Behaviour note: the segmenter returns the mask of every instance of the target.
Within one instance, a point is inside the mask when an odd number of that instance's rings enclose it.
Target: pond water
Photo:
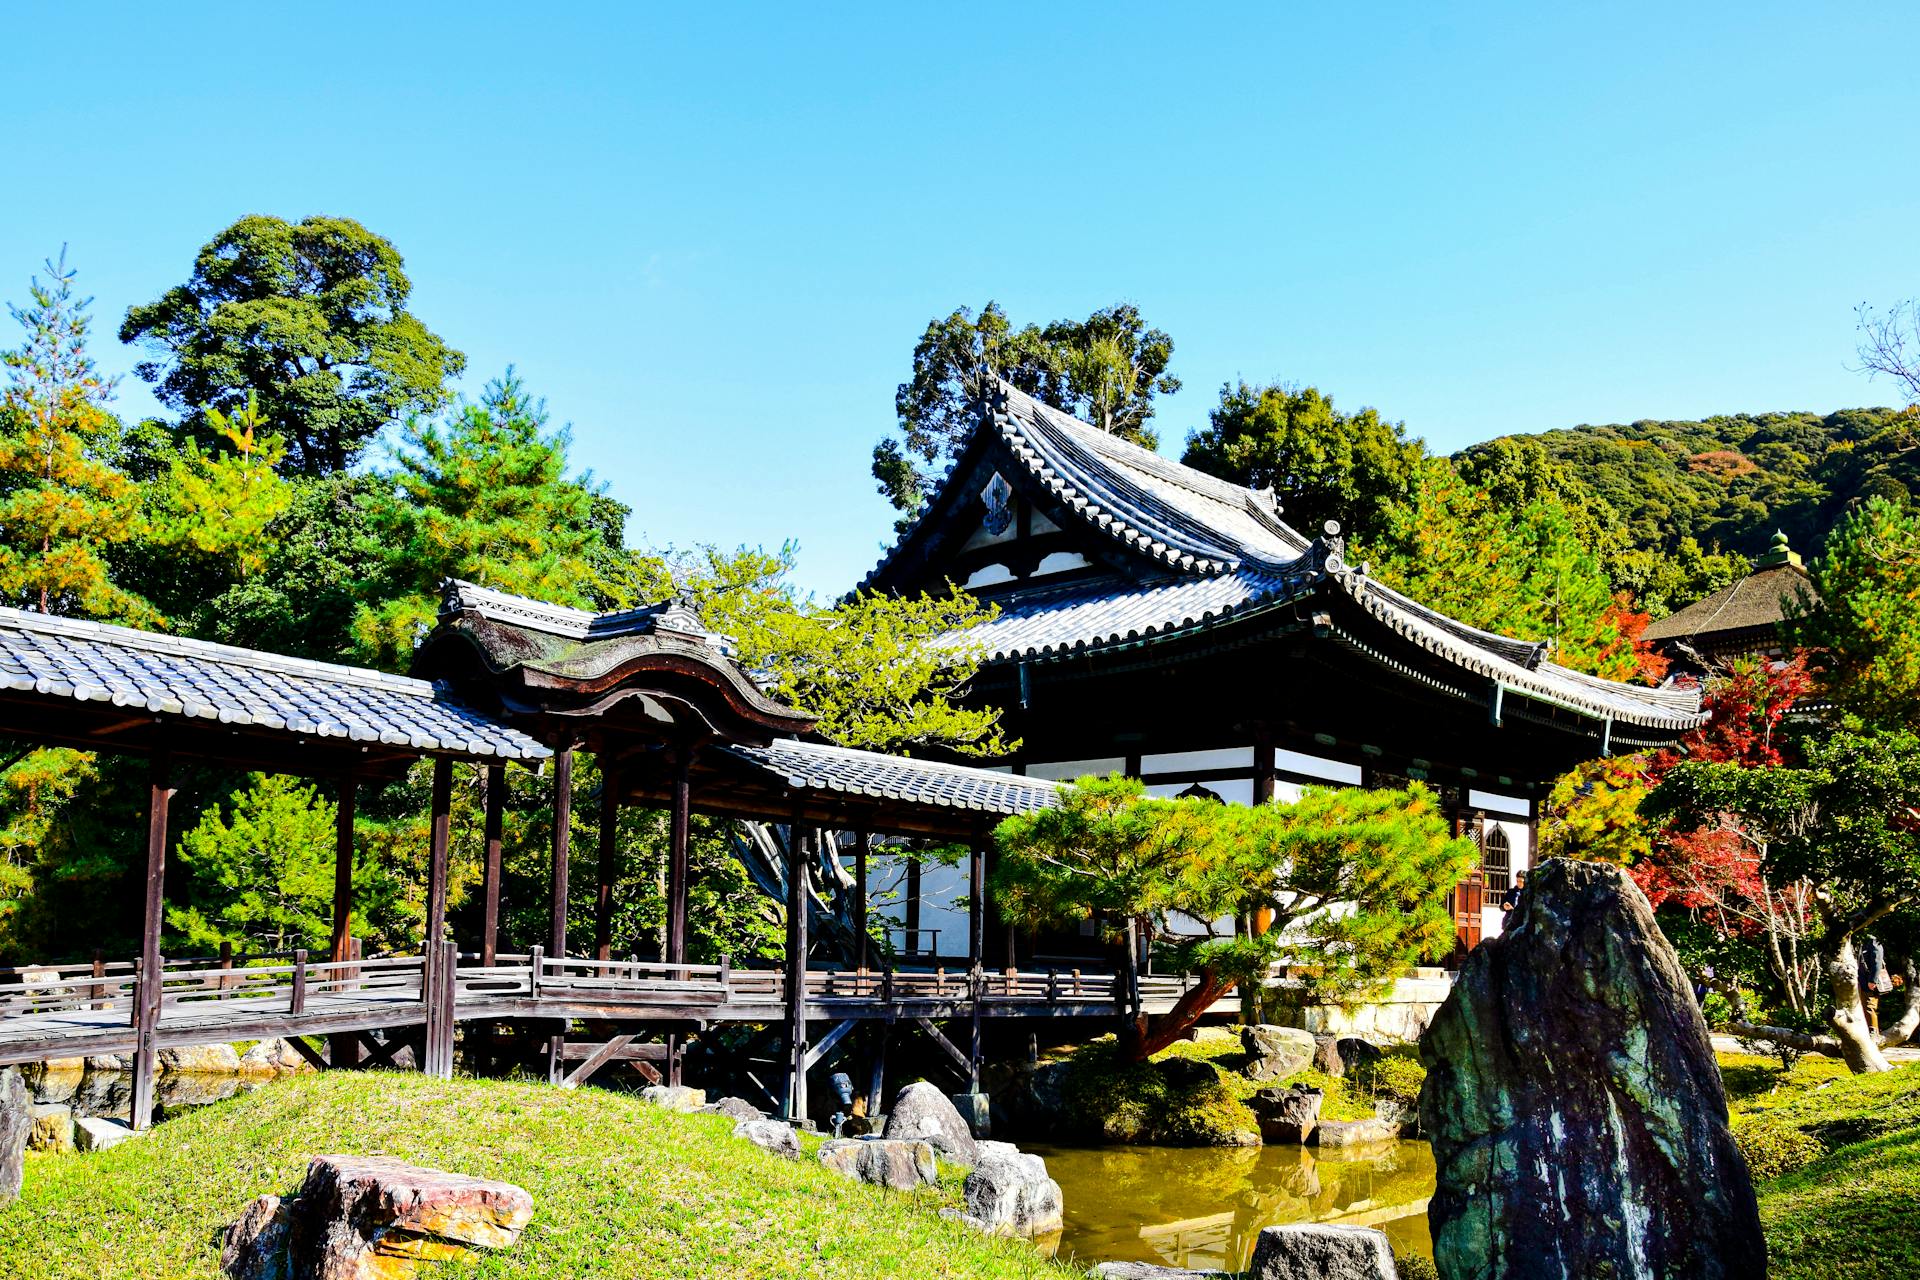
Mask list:
[[[1360,1153],[1324,1159],[1313,1149],[1291,1146],[1249,1148],[1075,1147],[1024,1146],[1043,1157],[1063,1192],[1065,1225],[1058,1252],[1085,1265],[1103,1261],[1142,1261],[1168,1266],[1237,1271],[1247,1267],[1258,1232],[1266,1226],[1305,1222],[1374,1226],[1388,1234],[1396,1253],[1432,1254],[1426,1210],[1435,1185],[1435,1163],[1426,1142],[1406,1141]]]

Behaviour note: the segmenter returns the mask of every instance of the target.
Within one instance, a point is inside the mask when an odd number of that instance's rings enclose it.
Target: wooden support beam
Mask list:
[[[450,849],[450,822],[453,761],[445,757],[434,760],[431,797],[430,851],[428,874],[426,928],[427,955],[432,956],[435,945],[444,938]]]
[[[969,872],[969,925],[968,960],[970,968],[977,968],[983,963],[985,952],[985,926],[986,922],[985,899],[986,851],[984,841],[977,840],[972,843]]]
[[[367,1055],[362,1060],[361,1065],[366,1068],[373,1068],[390,1066],[400,1049],[406,1046],[406,1038],[396,1032],[390,1033],[390,1038],[384,1043],[374,1038],[369,1030],[354,1033]]]
[[[869,966],[869,858],[871,850],[871,835],[863,830],[855,833],[855,891],[853,918],[855,941],[854,961],[856,969],[865,971]]]
[[[352,779],[346,779],[339,785],[335,839],[335,868],[330,959],[337,964],[348,961],[353,924],[352,898],[354,859],[354,829],[357,786]]]
[[[572,771],[573,749],[568,744],[556,751],[553,758],[554,774],[551,881],[550,925],[548,953],[554,960],[565,957],[567,940]]]
[[[686,962],[690,865],[689,861],[692,747],[682,746],[675,754],[670,806],[670,841],[668,867],[667,921],[666,955],[670,962]]]
[[[635,1039],[634,1035],[617,1036],[593,1049],[579,1066],[559,1081],[559,1087],[569,1089],[576,1088],[609,1062]]]
[[[971,1073],[971,1062],[968,1055],[964,1053],[948,1039],[930,1018],[921,1017],[916,1019],[919,1024],[940,1048],[944,1050],[957,1065],[962,1073]]]
[[[613,892],[619,869],[618,834],[619,796],[615,764],[609,753],[602,752],[598,758],[602,774],[602,787],[596,869],[595,924],[595,958],[602,961],[610,960],[613,907]]]
[[[791,1121],[807,1115],[806,1074],[806,996],[807,954],[809,946],[807,881],[812,835],[796,822],[789,828],[787,882],[787,946],[785,984],[788,1064],[787,1096],[782,1115]]]
[[[160,939],[163,916],[164,883],[170,801],[174,793],[170,785],[170,761],[164,750],[152,756],[150,773],[149,816],[141,957],[135,997],[135,1044],[129,1122],[136,1131],[148,1128],[152,1120],[157,1053],[156,1033],[162,999],[163,976]]]
[[[483,884],[483,914],[481,952],[483,965],[490,967],[495,963],[498,943],[501,894],[504,808],[507,797],[505,765],[490,765],[485,775],[484,855]]]
[[[332,1064],[328,1057],[307,1044],[305,1038],[300,1036],[289,1036],[284,1039],[293,1049],[317,1071],[324,1071],[332,1069]],[[348,1038],[343,1036],[334,1038],[335,1043]]]
[[[837,1024],[821,1038],[819,1042],[809,1047],[805,1055],[805,1068],[811,1069],[821,1064],[828,1054],[840,1044],[856,1025],[856,1020],[848,1019]]]
[[[970,1014],[970,1052],[968,1066],[969,1093],[979,1093],[983,1053],[983,1028],[982,1021],[986,979],[984,971],[976,968],[970,976],[971,1009]]]
[[[891,1025],[887,1022],[880,1022],[877,1026],[867,1096],[867,1116],[872,1117],[881,1113],[885,1073],[885,1061],[890,1039]]]

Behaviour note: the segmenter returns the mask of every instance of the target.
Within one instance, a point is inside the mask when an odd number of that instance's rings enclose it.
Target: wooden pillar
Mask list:
[[[969,878],[969,940],[967,956],[970,968],[977,968],[983,964],[985,952],[985,929],[986,921],[985,896],[986,850],[984,841],[976,840],[971,847]]]
[[[905,878],[905,900],[903,906],[903,953],[909,957],[918,954],[924,941],[920,935],[922,884],[922,869],[918,847],[909,850]]]
[[[430,853],[428,880],[426,928],[427,956],[434,956],[433,947],[444,939],[450,851],[450,818],[453,762],[446,757],[434,760],[431,797]]]
[[[568,905],[568,873],[570,848],[571,794],[573,751],[571,745],[560,748],[554,755],[554,778],[550,929],[548,953],[550,959],[559,960],[566,955]]]
[[[804,831],[797,821],[791,826],[788,846],[786,1003],[789,1073],[785,1117],[791,1120],[803,1118],[807,1113],[806,1070],[806,1001],[807,953],[809,945],[807,880],[812,834]]]
[[[338,798],[335,840],[335,866],[332,931],[330,957],[335,964],[349,961],[353,926],[352,909],[352,888],[354,856],[354,828],[357,787],[352,777],[342,780]]]
[[[612,760],[602,751],[600,762],[602,778],[595,902],[595,958],[604,962],[610,960],[613,905],[613,891],[619,867],[618,838],[619,803],[617,778]]]
[[[162,1004],[162,959],[160,952],[169,807],[173,791],[170,785],[170,762],[164,751],[155,754],[151,762],[147,856],[141,951],[135,1013],[135,1044],[129,1122],[136,1131],[151,1126],[157,1057],[157,1024]]]
[[[683,748],[676,754],[670,808],[670,843],[668,873],[666,957],[670,962],[686,962],[689,885],[690,795],[691,748]]]
[[[890,1024],[883,1020],[877,1023],[874,1051],[866,1099],[867,1107],[866,1113],[869,1118],[881,1115],[885,1073],[885,1060],[890,1038]]]
[[[481,946],[482,964],[489,967],[495,964],[497,955],[501,890],[504,807],[507,795],[505,765],[492,765],[487,768],[485,787],[483,898],[483,917]]]
[[[858,970],[868,969],[870,944],[869,933],[868,865],[871,845],[869,832],[855,832],[855,896],[853,907],[855,966]]]

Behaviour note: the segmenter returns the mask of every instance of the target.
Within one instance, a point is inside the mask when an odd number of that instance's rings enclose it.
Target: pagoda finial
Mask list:
[[[1756,561],[1755,570],[1785,567],[1805,568],[1802,557],[1791,549],[1788,537],[1784,531],[1775,529],[1770,550]]]

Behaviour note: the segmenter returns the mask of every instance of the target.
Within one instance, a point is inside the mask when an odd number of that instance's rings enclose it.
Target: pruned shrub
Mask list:
[[[1760,1119],[1747,1121],[1734,1127],[1733,1135],[1746,1160],[1752,1177],[1757,1181],[1769,1181],[1797,1171],[1824,1155],[1826,1149],[1818,1139],[1801,1129]]]

